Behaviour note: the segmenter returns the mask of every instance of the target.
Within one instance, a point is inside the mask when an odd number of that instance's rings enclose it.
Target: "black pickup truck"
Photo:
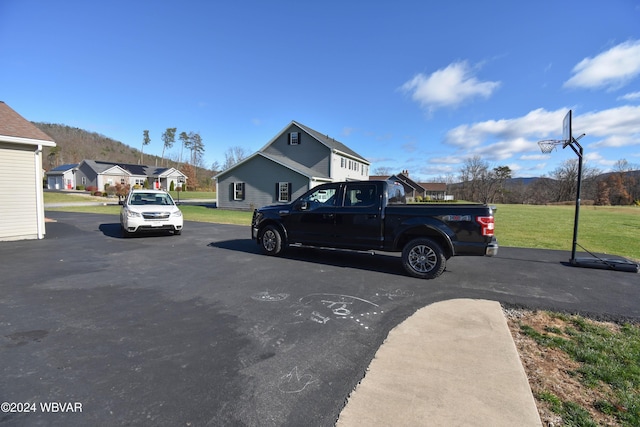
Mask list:
[[[494,234],[494,224],[493,209],[487,205],[475,204],[407,204],[403,187],[391,181],[355,181],[324,184],[313,188],[290,204],[282,204],[263,207],[254,211],[252,222],[252,236],[267,255],[279,255],[288,245],[297,245],[367,251],[402,252],[402,264],[409,275],[420,278],[430,279],[438,277],[445,269],[447,259],[454,256],[492,256],[497,254],[498,244]]]

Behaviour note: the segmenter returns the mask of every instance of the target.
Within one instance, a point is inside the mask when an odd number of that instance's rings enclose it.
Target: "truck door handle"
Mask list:
[[[329,214],[323,214],[323,219],[332,219],[336,216],[335,215],[331,213]]]
[[[367,217],[367,219],[375,219],[377,218],[377,214],[369,214]]]

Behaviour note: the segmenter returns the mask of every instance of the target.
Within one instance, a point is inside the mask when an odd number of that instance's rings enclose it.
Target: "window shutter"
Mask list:
[[[289,182],[287,185],[288,185],[287,197],[287,201],[291,201],[292,197],[292,183]]]
[[[245,198],[245,184],[244,182],[240,184],[241,186],[241,200],[244,200]]]
[[[297,142],[299,146],[301,143],[301,132],[298,132],[297,135]]]
[[[229,200],[231,201],[235,200],[235,183],[233,182],[231,182],[229,186]]]
[[[275,201],[278,202],[280,198],[279,191],[279,184],[277,181],[275,184]]]
[[[291,145],[291,133],[288,133],[288,145]]]

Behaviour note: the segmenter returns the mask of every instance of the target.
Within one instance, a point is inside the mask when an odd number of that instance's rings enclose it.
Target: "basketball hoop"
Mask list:
[[[562,145],[564,149],[566,142],[565,140],[543,140],[538,142],[538,144],[543,154],[548,154],[555,150],[557,146]]]

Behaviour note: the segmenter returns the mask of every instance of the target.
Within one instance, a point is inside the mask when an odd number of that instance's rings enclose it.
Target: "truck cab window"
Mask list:
[[[377,201],[377,187],[374,185],[364,184],[354,184],[347,186],[344,206],[350,206],[363,207],[376,205]]]
[[[312,210],[316,209],[320,207],[326,207],[335,206],[336,202],[337,186],[332,186],[330,187],[323,187],[312,192],[302,198],[301,201],[305,204],[306,208],[305,210]]]

